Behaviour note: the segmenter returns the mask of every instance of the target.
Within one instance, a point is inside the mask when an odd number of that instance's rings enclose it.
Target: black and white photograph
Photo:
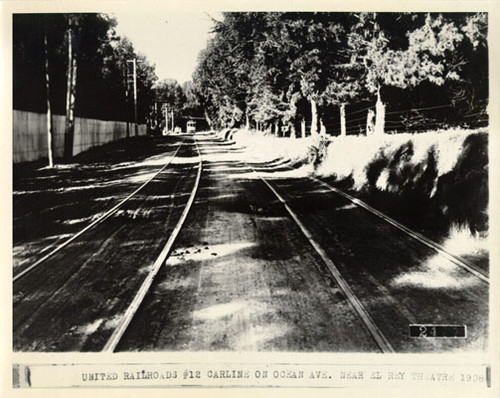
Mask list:
[[[92,370],[78,373],[71,387],[120,386],[150,380],[153,386],[218,384],[280,387],[285,380],[294,386],[335,387],[384,379],[385,383],[452,382],[491,390],[491,350],[499,336],[492,332],[490,277],[492,234],[490,157],[495,109],[491,106],[491,15],[487,9],[399,11],[369,8],[357,10],[241,10],[204,8],[149,10],[122,6],[102,9],[36,8],[28,11],[16,10],[10,14],[11,75],[9,97],[11,149],[3,148],[10,160],[11,208],[10,286],[12,373],[14,389],[35,387],[53,367],[37,368],[29,358],[57,358],[66,354],[103,356],[123,365],[137,354],[142,363],[108,373]],[[441,356],[484,367],[480,373],[385,372],[382,363],[369,370],[327,368],[337,364],[329,359],[316,371],[299,358],[365,357],[374,359],[431,356],[437,366]],[[200,358],[200,367],[166,366],[172,355]],[[266,369],[248,368],[247,355],[275,355]],[[210,366],[210,360],[227,354],[243,367]],[[162,366],[149,372],[143,363],[150,354]]]

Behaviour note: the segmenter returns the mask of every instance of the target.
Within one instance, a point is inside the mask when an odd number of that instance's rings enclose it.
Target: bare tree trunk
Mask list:
[[[302,118],[301,123],[301,138],[305,138],[306,136],[306,125],[305,120],[306,119]]]
[[[75,98],[76,76],[77,70],[76,57],[73,46],[74,38],[74,16],[68,16],[68,24],[69,24],[67,33],[68,37],[68,56],[67,79],[66,108],[65,139],[65,146],[64,155],[66,159],[70,159],[73,155],[74,129],[74,116]]]
[[[318,133],[318,122],[317,105],[314,99],[310,99],[311,107],[311,115],[312,113],[310,132],[312,136],[316,136]]]
[[[129,115],[129,107],[130,109],[129,100],[129,77],[128,66],[126,66],[124,76],[126,89],[125,90],[125,104],[126,124],[126,135],[128,139],[130,136]]]
[[[135,57],[133,60],[133,89],[134,109],[134,120],[135,128],[134,126],[135,132],[135,136],[138,136],[138,121],[137,100],[137,61]]]
[[[248,114],[248,110],[246,110],[245,113],[245,126],[246,130],[250,130],[250,119]]]
[[[325,136],[326,136],[326,127],[323,122],[323,119],[321,118],[319,119],[320,129],[320,135]]]
[[[206,109],[204,109],[204,115],[210,130],[212,130],[213,129],[212,124],[212,122],[210,118]]]
[[[341,104],[340,107],[340,125],[341,123],[340,130],[340,135],[342,136],[346,136],[346,127],[345,108],[345,104]]]
[[[380,87],[377,91],[376,113],[375,124],[374,134],[377,135],[382,135],[384,134],[385,122],[385,106],[382,101],[381,99],[380,92]]]
[[[54,167],[53,154],[53,148],[52,150],[53,143],[52,120],[51,104],[50,97],[50,87],[49,64],[48,45],[46,28],[45,26],[44,39],[45,65],[46,88],[47,104],[47,111],[46,115],[47,123],[47,151],[49,167]]]
[[[173,129],[171,125],[171,121],[170,110],[166,104],[165,107],[165,111],[164,115],[165,121],[164,119],[165,125],[165,130],[167,134],[172,131],[173,131]]]
[[[375,126],[374,121],[375,115],[373,110],[371,109],[369,109],[367,114],[366,133],[367,136],[373,135]]]

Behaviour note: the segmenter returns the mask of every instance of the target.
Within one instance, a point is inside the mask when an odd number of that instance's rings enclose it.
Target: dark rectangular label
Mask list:
[[[466,325],[443,325],[421,324],[413,324],[409,326],[409,333],[410,337],[436,338],[440,337],[451,338],[466,338]]]

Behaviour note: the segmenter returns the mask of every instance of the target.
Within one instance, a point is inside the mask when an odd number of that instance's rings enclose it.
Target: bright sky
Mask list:
[[[212,24],[210,17],[203,11],[176,12],[168,11],[152,13],[146,13],[126,11],[114,12],[118,25],[116,30],[119,35],[128,37],[133,44],[135,49],[145,55],[151,63],[156,64],[156,72],[160,80],[167,78],[173,78],[181,84],[191,79],[197,62],[198,53],[206,47],[207,41]],[[211,16],[217,19],[221,18],[220,13],[210,13]]]

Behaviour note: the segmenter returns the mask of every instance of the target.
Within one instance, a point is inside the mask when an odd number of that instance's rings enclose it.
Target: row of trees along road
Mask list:
[[[105,120],[134,121],[134,109],[132,75],[133,59],[137,67],[137,123],[145,123],[155,99],[154,85],[157,80],[154,68],[143,55],[135,51],[131,42],[126,38],[119,37],[115,31],[116,19],[104,14],[14,14],[13,19],[13,104],[15,109],[48,114],[49,165],[53,164],[51,149],[52,143],[50,122],[52,113],[66,115],[65,143],[64,152],[66,158],[72,158],[72,153],[75,116]]]
[[[169,78],[158,81],[154,86],[155,98],[155,104],[150,115],[150,127],[153,132],[158,132],[164,129],[171,130],[176,126],[181,126],[185,127],[185,123],[189,120],[193,119],[197,121],[200,128],[207,128],[206,116],[198,95],[192,81],[185,82],[181,85],[174,79]],[[174,123],[169,119],[167,127],[167,120],[173,113],[175,116]]]
[[[258,13],[224,13],[222,22],[214,20],[213,36],[201,54],[193,77],[199,103],[203,106],[212,128],[242,126],[288,132],[291,136],[320,133],[343,134],[413,131],[455,125],[474,127],[487,124],[488,79],[487,15],[483,13],[458,13],[436,14],[414,13]]]

